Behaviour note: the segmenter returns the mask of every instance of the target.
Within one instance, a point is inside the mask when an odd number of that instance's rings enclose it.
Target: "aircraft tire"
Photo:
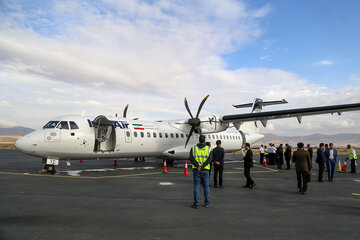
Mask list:
[[[47,171],[48,172],[52,174],[55,174],[55,170],[56,171],[54,166],[52,165],[46,165],[45,167]]]

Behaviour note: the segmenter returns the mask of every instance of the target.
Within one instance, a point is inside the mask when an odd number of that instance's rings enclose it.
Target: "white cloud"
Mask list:
[[[313,63],[313,65],[318,66],[331,65],[335,64],[331,61],[329,60],[321,60],[323,61],[318,61]]]
[[[119,1],[106,0],[91,5],[85,2],[69,1],[56,1],[46,9],[24,10],[19,6],[7,13],[0,13],[0,78],[2,89],[0,97],[10,102],[13,107],[0,112],[1,120],[35,128],[40,127],[52,117],[65,114],[80,114],[84,108],[89,115],[122,113],[125,104],[130,104],[128,116],[144,119],[185,119],[189,117],[184,107],[183,99],[187,95],[191,109],[195,112],[204,95],[211,94],[203,109],[203,114],[212,113],[220,115],[242,112],[233,108],[232,104],[248,102],[257,96],[267,100],[288,99],[288,108],[316,106],[360,101],[358,94],[360,88],[358,83],[336,89],[329,89],[324,86],[311,84],[296,74],[280,69],[256,68],[242,68],[235,70],[227,70],[221,55],[237,50],[260,35],[262,31],[258,24],[259,19],[267,15],[271,9],[270,4],[258,9],[251,9],[239,1],[155,1],[151,3],[143,1]],[[275,131],[279,134],[286,134],[319,131],[360,131],[355,127],[360,124],[357,113],[344,113],[342,117],[334,116],[305,117],[304,124],[299,126],[296,119],[271,121],[265,131]],[[284,105],[265,108],[265,110],[283,109]],[[52,11],[51,17],[45,14]],[[265,45],[270,50],[271,45]]]
[[[4,100],[0,100],[0,107],[7,107],[11,106],[11,105],[8,101]]]

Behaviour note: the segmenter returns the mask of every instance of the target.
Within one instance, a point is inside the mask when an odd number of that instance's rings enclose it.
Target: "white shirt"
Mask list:
[[[260,153],[264,154],[262,153],[264,153],[264,148],[262,147],[260,147]]]
[[[334,156],[333,151],[334,153],[333,149],[330,149],[330,153],[329,158],[330,160],[334,160]]]

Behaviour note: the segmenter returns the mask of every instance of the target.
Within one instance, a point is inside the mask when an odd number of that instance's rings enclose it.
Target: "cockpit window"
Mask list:
[[[56,126],[59,122],[60,121],[50,121],[42,128],[46,129],[44,128],[55,128]]]
[[[62,121],[58,124],[57,128],[64,129],[69,129],[68,122],[66,121]]]
[[[76,129],[80,129],[79,128],[75,122],[71,121],[69,121],[70,127],[72,130]]]

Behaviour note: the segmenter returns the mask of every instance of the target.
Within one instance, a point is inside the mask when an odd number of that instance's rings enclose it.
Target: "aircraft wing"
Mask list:
[[[302,116],[306,116],[324,114],[332,113],[330,114],[338,113],[339,115],[343,112],[360,110],[360,103],[353,103],[355,104],[333,105],[329,106],[315,107],[294,109],[282,110],[263,112],[249,113],[243,114],[225,115],[221,117],[222,121],[229,122],[236,122],[240,123],[252,121],[261,121],[264,126],[266,126],[268,120],[288,118],[297,117],[300,124]]]

